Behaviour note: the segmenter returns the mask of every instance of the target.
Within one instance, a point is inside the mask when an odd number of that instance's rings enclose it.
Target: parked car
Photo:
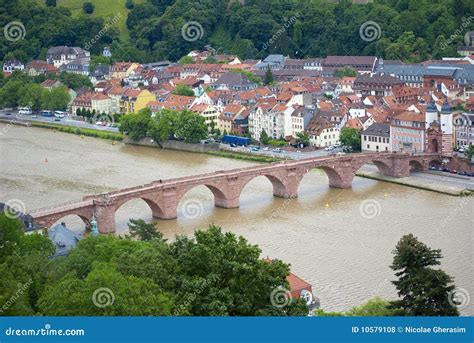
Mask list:
[[[265,151],[269,151],[270,150],[269,147],[264,147],[263,150]]]
[[[467,176],[467,172],[462,171],[458,171],[457,173],[458,175]]]
[[[58,122],[61,121],[61,118],[56,117],[55,119],[54,117],[54,121]]]
[[[457,170],[453,169],[449,169],[449,173],[456,174],[457,172]]]
[[[230,147],[234,148],[238,146],[237,145],[233,143],[230,143]]]
[[[10,116],[12,114],[10,113],[5,113],[5,115]]]
[[[324,150],[327,151],[332,151],[334,148],[332,146],[328,146],[327,148],[326,146]]]
[[[282,152],[282,149],[280,148],[276,148],[272,150],[273,152],[280,153]]]

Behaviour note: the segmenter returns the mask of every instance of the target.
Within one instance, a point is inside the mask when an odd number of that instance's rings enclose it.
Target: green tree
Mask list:
[[[21,96],[19,104],[23,106],[30,106],[33,111],[37,111],[41,109],[42,103],[43,95],[47,90],[40,85],[33,83],[29,83],[24,85],[21,92]]]
[[[181,84],[178,84],[173,92],[173,94],[177,95],[186,96],[193,96],[195,95],[194,92],[189,86]]]
[[[55,0],[45,0],[45,5],[48,7],[56,7],[57,3],[57,1]]]
[[[218,63],[217,59],[213,56],[212,55],[208,57],[204,60],[205,65],[206,64],[216,64]]]
[[[142,219],[129,219],[128,225],[130,233],[133,238],[137,238],[143,241],[149,241],[154,239],[163,240],[163,236],[161,232],[158,231],[153,223],[147,223]]]
[[[137,114],[127,114],[122,116],[119,129],[121,133],[126,133],[133,141],[137,141],[141,139],[146,137],[151,123],[151,110],[148,108],[140,110]]]
[[[268,143],[270,139],[268,135],[264,129],[262,129],[262,131],[260,135],[260,142],[265,145],[268,144]]]
[[[177,112],[170,110],[164,109],[158,113],[150,126],[149,132],[151,137],[157,142],[160,142],[174,138],[173,136],[176,129],[177,116]]]
[[[46,90],[42,95],[42,99],[41,101],[43,109],[54,110],[62,110],[66,109],[70,101],[70,95],[66,87],[63,86],[59,87],[55,87],[50,90]]]
[[[466,150],[464,154],[471,160],[474,155],[474,145],[470,144],[468,148]]]
[[[390,308],[390,302],[377,297],[369,300],[365,304],[351,308],[348,312],[327,312],[321,309],[316,310],[315,313],[316,316],[332,316],[330,317],[342,316],[392,316],[396,315],[396,312]]]
[[[0,90],[0,107],[17,107],[19,103],[21,96],[21,91],[23,86],[23,82],[18,80],[9,80]]]
[[[193,58],[190,56],[186,56],[188,55],[181,57],[179,60],[179,64],[183,65],[186,64],[190,64],[194,63]]]
[[[125,7],[130,10],[131,9],[133,9],[135,5],[135,4],[133,0],[126,0],[126,2]]]
[[[83,75],[65,72],[62,72],[59,79],[63,84],[70,88],[71,88],[76,91],[83,87],[87,88],[92,89],[93,86],[88,76]]]
[[[6,212],[0,212],[0,263],[3,263],[7,257],[12,255],[15,250],[17,249],[23,236],[23,227],[21,223],[18,219],[11,218],[11,216],[7,216]]]
[[[335,70],[334,75],[336,77],[342,78],[343,77],[355,77],[358,75],[357,71],[353,69],[348,67],[343,67],[345,68],[340,68]]]
[[[361,136],[359,130],[358,130],[354,128],[343,128],[340,133],[340,137],[339,139],[342,144],[347,147],[349,147],[354,151],[360,151],[361,147]]]
[[[438,269],[432,269],[431,267],[439,264],[442,257],[440,249],[431,249],[411,234],[402,237],[398,243],[394,251],[394,258],[391,266],[399,280],[393,282],[397,289],[400,299],[392,302],[391,306],[399,315],[416,316],[455,316],[459,315],[456,307],[454,303],[453,294],[455,287],[452,283],[453,279],[443,271]]]
[[[94,6],[92,2],[85,2],[82,7],[82,8],[84,12],[84,13],[88,14],[92,14],[94,11]]]
[[[180,235],[171,246],[171,253],[178,261],[182,275],[182,287],[179,291],[178,299],[184,299],[184,302],[179,304],[187,309],[190,314],[203,316],[214,315],[234,315],[239,316],[256,315],[289,315],[290,306],[285,306],[278,308],[271,305],[271,292],[281,286],[288,287],[286,279],[289,272],[289,266],[277,260],[270,262],[263,261],[260,257],[261,251],[257,246],[249,244],[245,238],[236,236],[231,233],[223,233],[220,227],[211,225],[208,230],[202,230],[196,231],[194,240]],[[301,301],[296,301],[290,315],[307,315],[308,311],[306,307],[301,305]],[[186,302],[190,294],[194,295],[191,301]]]
[[[308,134],[304,132],[300,132],[296,134],[296,141],[298,145],[303,144],[304,146],[308,146],[310,144],[310,140]]]
[[[178,113],[176,122],[176,126],[175,137],[188,143],[197,143],[204,139],[208,136],[208,128],[205,122],[205,118],[187,110]]]
[[[172,295],[162,291],[155,283],[148,279],[131,276],[125,276],[116,270],[116,266],[113,264],[94,262],[90,273],[84,278],[80,278],[72,273],[68,274],[56,283],[47,287],[39,300],[39,312],[44,315],[55,316],[155,316],[171,315],[174,302]]]
[[[273,83],[274,81],[274,77],[272,72],[269,67],[267,67],[264,78],[264,85],[269,85]]]

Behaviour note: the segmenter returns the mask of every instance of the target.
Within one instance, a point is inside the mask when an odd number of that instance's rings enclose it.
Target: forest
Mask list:
[[[63,45],[83,47],[92,40],[91,55],[99,55],[104,46],[110,46],[113,53],[113,60],[131,60],[143,63],[160,60],[176,61],[191,50],[200,49],[210,45],[219,53],[232,53],[245,59],[262,58],[271,53],[280,53],[294,58],[315,57],[324,57],[328,55],[369,55],[415,63],[431,58],[437,59],[447,56],[457,56],[456,47],[462,45],[464,33],[474,28],[474,2],[467,0],[379,0],[366,4],[354,4],[348,0],[333,2],[322,0],[248,0],[244,2],[221,0],[150,0],[132,5],[126,21],[131,40],[121,40],[118,28],[114,27],[100,31],[111,18],[103,18],[85,13],[78,17],[73,17],[70,10],[59,5],[47,6],[32,0],[0,0],[0,23],[2,27],[13,21],[20,21],[26,30],[22,39],[11,41],[0,35],[0,60],[16,58],[25,62],[32,59],[44,59],[47,49],[52,46]],[[367,28],[368,39],[361,39],[361,29]],[[198,36],[185,39],[187,33]],[[93,39],[101,32],[100,40]]]

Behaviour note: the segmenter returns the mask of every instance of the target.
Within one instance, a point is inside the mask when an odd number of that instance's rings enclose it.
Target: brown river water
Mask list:
[[[460,309],[462,315],[474,315],[473,219],[474,199],[455,197],[357,177],[354,180],[352,189],[329,189],[326,175],[316,169],[306,175],[301,182],[299,199],[280,199],[272,196],[272,184],[263,176],[255,178],[243,189],[238,210],[213,207],[213,195],[205,186],[194,188],[182,199],[178,208],[178,220],[156,220],[157,227],[170,240],[177,234],[191,235],[196,228],[204,228],[213,222],[224,229],[245,237],[252,243],[260,246],[263,257],[279,258],[290,264],[292,271],[313,285],[313,292],[321,301],[321,307],[327,310],[343,311],[377,296],[391,299],[397,296],[391,281],[395,278],[389,266],[393,257],[391,252],[402,235],[412,233],[432,248],[441,248],[444,256],[441,267],[454,278],[456,286],[460,288],[457,296],[465,305],[470,297],[470,303]],[[253,163],[205,155],[133,146],[96,139],[35,128],[15,127],[0,124],[0,202],[15,201],[28,210],[76,199],[88,195],[146,183],[150,181],[247,166]],[[141,218],[152,221],[151,211],[141,199],[124,204],[116,213],[117,234],[126,233],[128,218]],[[82,222],[73,216],[62,219],[68,226],[80,232],[84,230]]]

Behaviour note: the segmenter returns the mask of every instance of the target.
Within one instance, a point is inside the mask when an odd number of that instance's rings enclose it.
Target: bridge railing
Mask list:
[[[88,200],[84,201],[80,200],[79,201],[75,200],[77,201],[70,201],[37,209],[28,213],[33,216],[42,216],[55,213],[59,211],[65,211],[74,209],[82,207],[89,206],[93,204],[93,200]]]

